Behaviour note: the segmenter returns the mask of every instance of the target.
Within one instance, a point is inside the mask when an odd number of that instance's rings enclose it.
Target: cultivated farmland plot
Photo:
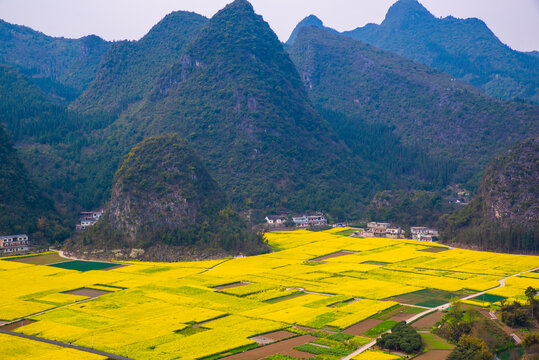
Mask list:
[[[322,354],[346,354],[370,340],[355,335],[365,335],[373,327],[392,322],[391,316],[411,317],[410,309],[426,310],[447,302],[454,296],[461,297],[489,289],[481,301],[496,301],[507,298],[519,298],[529,285],[539,289],[539,276],[535,273],[528,273],[506,279],[504,287],[498,287],[500,279],[535,268],[539,265],[538,257],[480,252],[459,249],[424,251],[440,245],[404,240],[372,238],[355,238],[338,234],[343,228],[322,232],[297,231],[268,233],[268,242],[281,251],[253,257],[194,262],[166,263],[134,263],[104,271],[102,265],[83,264],[82,271],[71,269],[76,265],[50,266],[24,262],[0,261],[0,292],[2,296],[0,307],[0,321],[7,323],[25,318],[31,320],[16,328],[16,332],[73,344],[135,359],[194,359],[222,357],[261,346],[256,340],[272,338],[264,335],[285,329],[315,345],[302,344],[298,347],[295,341],[286,341],[299,349],[275,347],[276,351],[297,354],[314,349]],[[0,339],[0,348],[9,345],[13,352],[1,355],[16,359],[19,354],[71,354],[51,346],[36,346],[29,340],[12,342],[13,335],[2,335]],[[394,355],[371,351],[357,359],[394,359]],[[385,319],[375,321],[369,328],[354,325],[374,315]],[[349,348],[338,345],[345,340]],[[387,320],[379,314],[388,313]],[[89,354],[86,358],[99,358]]]

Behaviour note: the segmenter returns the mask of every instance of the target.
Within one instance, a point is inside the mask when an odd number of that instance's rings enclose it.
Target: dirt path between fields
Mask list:
[[[499,280],[498,279],[499,284],[498,286],[467,296],[459,300],[468,300],[480,296],[484,294],[488,291],[499,288],[505,286],[505,283],[508,278],[515,277],[525,273],[533,272],[534,271],[539,270],[539,266],[535,268],[518,273],[510,275]],[[421,318],[437,311],[442,311],[450,307],[450,303],[446,303],[437,307],[427,310],[414,316],[406,321],[407,323],[411,323]],[[350,360],[354,357],[374,346],[376,342],[376,339],[370,343],[366,345],[361,347],[352,353],[345,357],[341,358],[341,360]],[[519,340],[515,339],[517,342]]]

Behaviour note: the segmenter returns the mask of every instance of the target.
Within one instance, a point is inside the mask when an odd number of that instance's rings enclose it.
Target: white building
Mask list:
[[[12,235],[4,236],[0,237],[0,250],[3,255],[25,252],[29,250],[29,242],[27,234],[20,234],[18,235]]]
[[[79,220],[80,220],[79,224],[76,225],[76,230],[83,230],[87,228],[96,224],[103,215],[104,214],[104,210],[98,210],[100,211],[92,212],[81,212],[79,216]]]
[[[288,216],[280,215],[267,215],[265,219],[267,223],[271,226],[284,226],[288,218],[286,217]]]
[[[293,222],[294,222],[296,227],[300,227],[304,228],[309,226],[308,217],[303,215],[301,216],[296,216],[292,218]]]
[[[438,239],[439,233],[436,229],[433,229],[425,227],[411,227],[411,232],[412,238],[413,240],[424,241],[430,242],[439,240]]]

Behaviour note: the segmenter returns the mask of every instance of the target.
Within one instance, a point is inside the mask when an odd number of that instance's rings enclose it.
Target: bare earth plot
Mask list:
[[[444,360],[448,357],[452,350],[431,350],[429,351],[414,358],[414,359],[419,360]]]
[[[282,330],[265,334],[257,336],[250,338],[250,339],[255,341],[260,345],[265,345],[293,337],[295,337],[297,334],[288,331]]]
[[[110,291],[101,290],[89,288],[81,288],[65,292],[66,294],[77,295],[86,296],[92,298],[96,298],[103,295],[110,293],[112,292]]]
[[[428,330],[430,330],[435,323],[439,321],[443,317],[443,313],[439,311],[437,311],[424,317],[420,319],[413,323],[412,324],[413,327],[417,329]]]
[[[372,319],[367,319],[348,328],[343,331],[343,333],[350,334],[350,335],[359,336],[361,335],[372,328],[382,323],[383,321],[384,320]]]
[[[301,359],[310,358],[314,355],[293,349],[300,345],[306,344],[317,339],[318,338],[308,335],[303,335],[287,340],[285,340],[241,353],[224,358],[230,360],[254,360],[261,359],[274,354],[279,354],[294,357]]]
[[[64,258],[59,256],[58,253],[49,253],[49,254],[30,256],[17,258],[5,259],[8,261],[12,261],[22,263],[38,265],[47,265],[64,262],[70,261],[70,259]]]

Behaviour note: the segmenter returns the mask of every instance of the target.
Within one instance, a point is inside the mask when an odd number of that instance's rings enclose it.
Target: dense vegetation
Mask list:
[[[68,100],[73,100],[87,87],[94,78],[103,54],[108,50],[109,43],[94,35],[87,36],[79,39],[53,38],[24,26],[14,25],[0,20],[0,63],[16,66],[25,74],[33,79],[45,91]]]
[[[377,341],[377,345],[390,350],[404,351],[409,354],[417,352],[421,348],[422,344],[421,336],[417,332],[412,326],[403,321],[393,326],[390,333],[384,333]]]
[[[500,249],[506,251],[516,251],[535,252],[539,251],[539,205],[537,201],[539,170],[538,156],[539,152],[539,137],[534,137],[518,144],[494,160],[485,171],[480,188],[477,195],[470,204],[459,211],[442,219],[444,229],[442,240],[446,242],[476,247],[482,249]]]
[[[113,43],[105,54],[97,72],[96,78],[89,88],[70,106],[76,110],[86,112],[100,112],[105,111],[115,113],[125,109],[128,105],[138,101],[152,88],[158,75],[174,63],[181,54],[184,47],[200,30],[207,21],[205,17],[194,13],[179,11],[168,15],[150,30],[144,37],[137,41],[124,41]]]
[[[420,179],[412,182],[413,188],[421,188],[422,182],[438,188],[449,182],[465,183],[472,182],[494,156],[530,134],[538,132],[539,107],[523,104],[497,101],[481,94],[474,88],[459,81],[444,73],[325,29],[312,26],[301,28],[289,50],[314,103],[320,107],[342,115],[327,118],[341,137],[353,151],[362,152],[374,165],[388,170],[379,174],[412,175]]]
[[[6,133],[2,124],[0,124],[0,235],[6,235],[24,233],[30,235],[32,240],[38,243],[46,243],[46,241],[63,241],[69,234],[66,229],[60,222],[51,201],[44,198],[36,185],[32,182],[19,158],[11,140]]]
[[[524,295],[528,298],[528,304],[524,305],[519,302],[513,301],[515,302],[509,303],[503,302],[501,309],[501,318],[504,323],[514,328],[523,328],[534,327],[534,323],[535,319],[538,319],[539,313],[539,300],[535,298],[537,293],[537,290],[530,286],[526,290]]]
[[[491,96],[504,99],[519,98],[539,104],[539,58],[533,55],[515,51],[501,42],[481,20],[475,18],[467,19],[458,19],[451,16],[441,19],[434,16],[416,0],[399,0],[389,10],[384,21],[380,25],[370,24],[343,34],[361,40],[378,47],[441,70],[481,88]]]
[[[66,247],[73,252],[89,246],[93,249],[140,248],[147,249],[160,244],[176,247],[205,250],[220,249],[236,254],[240,252],[255,253],[266,250],[261,236],[251,232],[241,218],[230,208],[224,194],[205,169],[200,160],[184,140],[175,135],[166,134],[161,136],[148,138],[133,148],[117,171],[115,176],[111,199],[104,218],[90,230],[81,233]],[[147,253],[144,259],[153,259]]]
[[[513,347],[513,340],[501,329],[490,320],[481,315],[474,307],[464,308],[459,302],[452,302],[448,312],[443,317],[438,328],[434,331],[439,335],[458,345],[449,357],[452,359],[493,359],[492,353]]]

